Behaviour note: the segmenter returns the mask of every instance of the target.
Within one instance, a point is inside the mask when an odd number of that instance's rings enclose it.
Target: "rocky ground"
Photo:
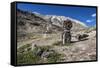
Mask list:
[[[34,45],[38,46],[36,47],[42,47],[43,48],[44,46],[44,48],[49,46],[51,47],[47,50],[49,51],[45,51],[45,50],[41,53],[41,49],[41,48],[40,49],[40,51],[37,51],[42,55],[37,55],[43,58],[42,59],[48,58],[44,56],[49,56],[49,52],[50,53],[52,52],[53,53],[57,52],[56,53],[63,55],[64,56],[59,57],[61,58],[55,61],[56,62],[64,62],[79,61],[83,61],[96,60],[96,31],[94,31],[96,30],[92,31],[88,33],[86,33],[90,36],[88,37],[84,40],[79,41],[76,39],[72,39],[70,44],[68,44],[62,45],[61,37],[61,33],[55,34],[48,34],[47,36],[41,35],[42,36],[35,39],[26,40],[22,42],[17,43],[19,44],[18,49],[20,49],[20,48],[25,46],[23,45],[30,44],[30,48],[34,47],[33,48],[33,49],[36,48]],[[50,62],[46,62],[49,60],[42,60],[36,63],[48,63]],[[26,47],[25,49],[26,51],[24,52],[27,52],[27,48],[29,47]],[[54,51],[56,52],[53,52],[52,51],[52,50]],[[45,62],[40,62],[43,61]],[[54,59],[53,57],[52,59]]]

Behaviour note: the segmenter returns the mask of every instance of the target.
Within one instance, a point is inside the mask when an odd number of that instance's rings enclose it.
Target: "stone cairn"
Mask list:
[[[72,22],[69,20],[65,20],[63,23],[63,30],[62,37],[62,41],[63,45],[67,43],[70,43],[71,41],[71,34]]]

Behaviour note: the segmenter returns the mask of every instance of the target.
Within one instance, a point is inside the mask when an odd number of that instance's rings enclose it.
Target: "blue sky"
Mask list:
[[[70,17],[78,20],[84,22],[87,26],[91,27],[89,26],[92,26],[96,25],[96,8],[90,7],[82,7],[68,6],[62,6],[50,5],[46,5],[32,4],[18,3],[17,6],[17,8],[25,11],[36,12],[37,12],[44,15],[58,15]]]

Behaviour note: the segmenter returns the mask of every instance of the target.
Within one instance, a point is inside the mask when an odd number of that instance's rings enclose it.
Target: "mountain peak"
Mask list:
[[[60,22],[63,22],[65,20],[70,20],[81,25],[85,27],[88,27],[85,23],[78,20],[74,19],[70,17],[63,16],[55,15],[45,15],[45,17],[46,19],[51,18],[52,19],[56,19]],[[41,14],[40,13],[40,15],[41,15]]]
[[[75,31],[75,30],[78,31],[76,30],[86,29],[88,26],[82,22],[78,20],[68,17],[64,16],[52,15],[43,15],[37,12],[33,12],[31,13],[27,12],[23,12],[21,9],[20,12],[17,13],[20,13],[22,17],[18,19],[20,24],[20,20],[21,21],[25,24],[25,28],[28,29],[29,27],[29,31],[34,31],[30,29],[35,29],[35,25],[37,29],[37,25],[39,28],[39,30],[42,29],[43,26],[43,30],[46,29],[46,25],[48,24],[49,26],[49,23],[52,27],[52,30],[54,30],[58,29],[56,30],[64,28],[63,27],[63,22],[66,20],[70,20],[73,24],[72,30]],[[24,17],[26,18],[23,18]],[[29,23],[26,23],[27,22]]]

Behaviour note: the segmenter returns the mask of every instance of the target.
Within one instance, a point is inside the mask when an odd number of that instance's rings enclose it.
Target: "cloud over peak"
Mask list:
[[[96,16],[96,13],[95,13],[90,16],[94,17]]]

